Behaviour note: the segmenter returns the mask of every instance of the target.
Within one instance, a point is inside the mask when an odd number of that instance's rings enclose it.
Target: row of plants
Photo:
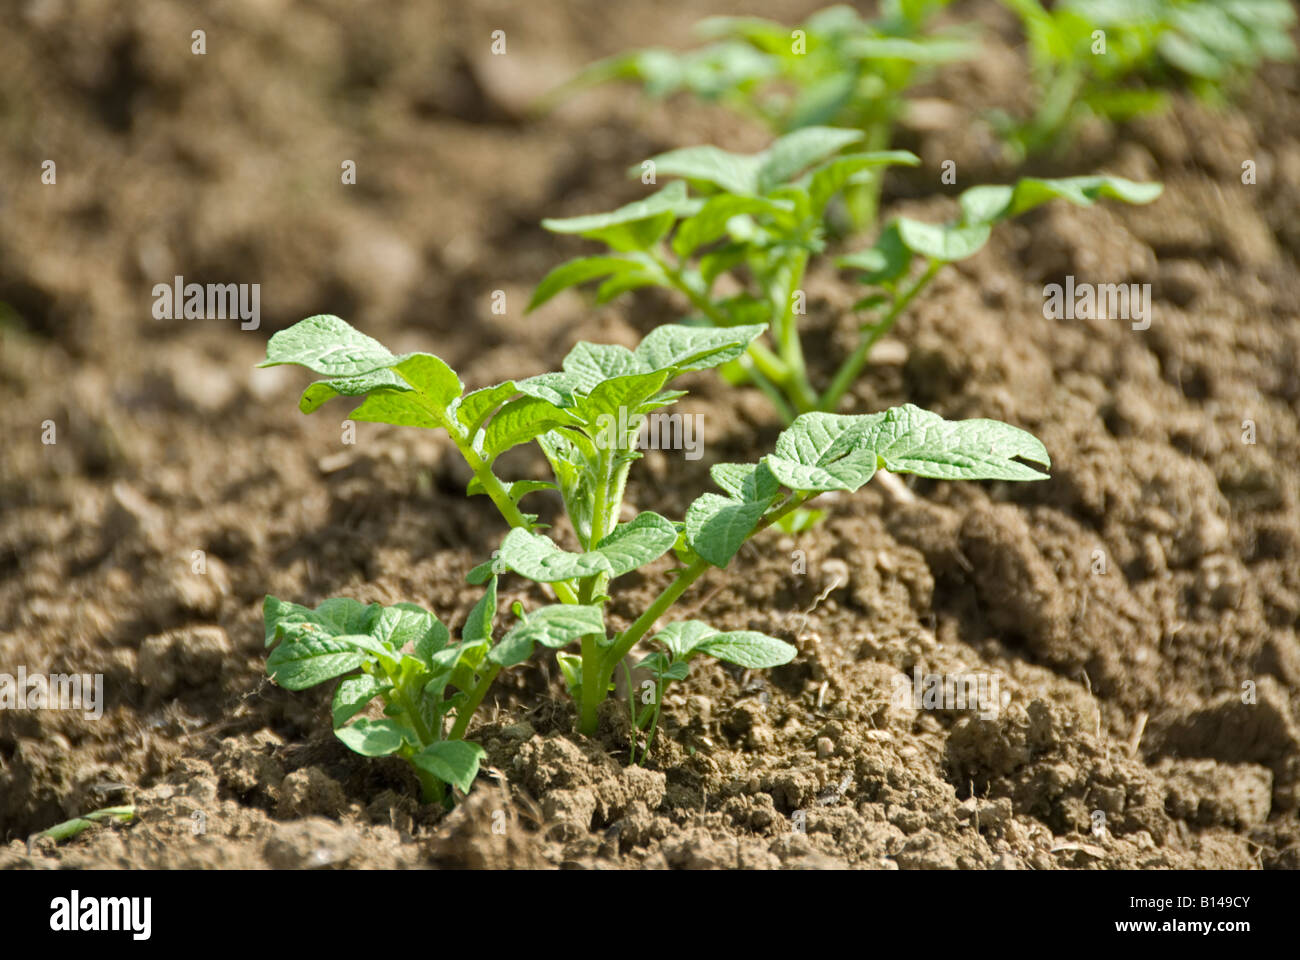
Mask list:
[[[776,524],[791,530],[816,496],[855,492],[874,478],[905,474],[942,480],[1042,481],[1051,462],[1043,443],[1022,429],[991,419],[952,421],[909,404],[859,416],[837,412],[879,343],[945,266],[978,253],[998,225],[1050,201],[1150,203],[1162,186],[1100,175],[974,186],[956,197],[958,216],[944,224],[897,216],[875,230],[882,171],[921,163],[908,151],[889,149],[907,91],[926,68],[972,55],[972,32],[932,30],[943,0],[887,0],[873,22],[846,7],[829,7],[796,29],[750,18],[714,19],[701,28],[711,42],[688,53],[641,51],[597,64],[577,84],[632,77],[658,95],[682,90],[730,104],[780,133],[764,151],[744,155],[706,144],[670,150],[631,168],[654,192],[617,210],[543,222],[545,229],[599,243],[601,251],[561,263],[540,280],[528,308],[535,309],[566,289],[595,283],[597,304],[646,286],[670,289],[684,307],[681,321],[655,327],[635,349],[579,341],[556,371],[471,390],[433,353],[396,354],[334,315],[312,316],[271,337],[264,365],[296,364],[321,377],[301,394],[300,411],[311,414],[336,397],[360,398],[350,419],[444,431],[472,474],[465,495],[488,497],[508,529],[468,580],[483,591],[456,637],[435,614],[412,604],[381,605],[334,597],[312,608],[268,596],[264,608],[268,674],[294,691],[337,680],[331,715],[338,739],[363,756],[400,756],[412,765],[428,802],[453,803],[451,787],[468,792],[485,753],[468,738],[474,716],[501,672],[526,664],[543,647],[553,651],[582,735],[595,735],[617,671],[637,651],[655,694],[639,711],[629,686],[633,763],[653,746],[665,687],[688,677],[693,660],[704,655],[756,670],[785,665],[797,654],[787,641],[752,630],[722,630],[696,619],[672,619],[673,608],[708,570],[729,568],[742,545]],[[1033,119],[1004,127],[1022,155],[1063,140],[1081,109],[1121,117],[1121,99],[1177,74],[1202,93],[1222,93],[1261,59],[1288,55],[1267,28],[1290,23],[1275,3],[1157,0],[1121,5],[1071,0],[1046,11],[1034,0],[1006,0],[1025,22],[1044,99]],[[735,388],[758,387],[784,426],[771,451],[752,463],[715,463],[709,473],[718,490],[701,493],[674,519],[647,510],[621,521],[643,420],[682,399],[679,376],[712,369]],[[809,263],[829,253],[865,287],[855,307],[858,342],[820,379],[806,361],[801,303]],[[620,579],[665,557],[672,561],[665,587],[620,630],[607,613]],[[534,443],[550,468],[545,476],[504,476],[498,470],[502,453]],[[548,602],[498,611],[498,582],[509,575],[533,582]],[[524,498],[557,497],[569,527],[553,539]],[[875,238],[859,250],[834,250],[837,215]],[[1081,60],[1080,39],[1100,23],[1114,55]],[[1225,38],[1241,34],[1244,46],[1225,49]]]
[[[542,102],[547,106],[593,85],[616,81],[637,83],[652,97],[682,93],[721,104],[782,134],[808,126],[831,125],[860,131],[868,150],[886,150],[895,140],[895,127],[907,108],[909,91],[940,67],[979,56],[984,25],[971,20],[935,28],[952,0],[882,0],[878,17],[868,20],[847,4],[831,6],[792,26],[756,17],[709,17],[696,25],[703,44],[684,53],[653,46],[598,61]],[[1019,20],[1033,78],[1032,109],[1024,117],[991,108],[985,114],[1014,162],[1045,152],[1063,153],[1089,116],[1117,122],[1168,107],[1170,91],[1186,89],[1210,103],[1221,104],[1243,91],[1256,68],[1269,61],[1291,61],[1297,52],[1290,35],[1297,16],[1289,0],[1060,0],[1047,6],[1038,0],[999,0]],[[847,194],[846,207],[854,230],[868,229],[875,221],[880,178],[862,174]]]

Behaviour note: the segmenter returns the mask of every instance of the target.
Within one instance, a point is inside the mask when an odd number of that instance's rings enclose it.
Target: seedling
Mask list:
[[[267,660],[267,674],[284,689],[301,690],[344,676],[333,697],[332,716],[335,735],[354,752],[367,757],[398,755],[409,762],[421,784],[424,802],[449,802],[446,784],[468,792],[485,751],[477,744],[463,740],[472,716],[501,670],[527,658],[534,642],[562,645],[603,624],[598,606],[548,607],[527,615],[517,609],[518,622],[494,646],[492,639],[497,604],[496,577],[492,577],[484,594],[471,611],[458,643],[451,643],[448,629],[432,614],[408,602],[386,607],[345,598],[329,598],[314,610],[268,596],[263,604],[267,647],[274,646]],[[375,697],[384,703],[383,719],[359,716]]]
[[[799,327],[803,279],[810,256],[823,250],[822,216],[827,202],[860,170],[920,162],[905,151],[839,154],[862,139],[857,131],[812,126],[780,138],[758,154],[734,154],[709,145],[675,150],[650,159],[657,174],[688,179],[697,195],[691,196],[685,183],[676,179],[646,199],[603,214],[542,222],[555,233],[574,234],[605,244],[607,253],[571,260],[553,269],[539,284],[528,307],[532,310],[565,288],[600,279],[596,300],[603,303],[628,290],[645,286],[667,287],[683,295],[705,323],[721,328],[754,323],[767,323],[775,344],[771,348],[761,338],[751,341],[739,370],[731,370],[733,383],[745,377],[762,389],[787,424],[799,413],[817,410],[833,413],[861,371],[871,347],[945,264],[974,254],[985,244],[993,225],[1058,196],[1086,206],[1102,195],[1132,203],[1147,203],[1160,193],[1161,186],[1105,177],[1021,181],[1018,185],[973,187],[962,194],[963,221],[944,227],[903,218],[893,221],[870,250],[841,261],[869,271],[867,279],[881,288],[879,297],[859,303],[859,309],[884,310],[881,318],[860,328],[857,348],[842,361],[825,390],[815,389],[808,372]],[[913,253],[926,260],[926,272],[914,283],[907,283]],[[718,280],[725,273],[736,292],[721,292]]]
[[[855,303],[855,309],[873,314],[875,319],[860,326],[856,349],[843,360],[821,400],[826,409],[834,409],[862,371],[872,347],[889,332],[914,299],[946,265],[975,255],[987,242],[994,225],[1027,212],[1051,200],[1061,198],[1080,206],[1088,206],[1105,197],[1136,205],[1154,201],[1164,189],[1160,183],[1136,182],[1107,175],[1054,179],[1023,178],[1014,185],[985,185],[967,189],[959,197],[961,216],[955,223],[939,225],[900,216],[891,221],[872,248],[836,259],[842,268],[864,271],[859,279],[877,291]],[[919,260],[923,268],[917,276],[912,261]]]
[[[116,821],[122,823],[129,823],[136,817],[135,806],[128,805],[102,808],[57,824],[35,834],[59,842],[76,837],[98,823],[106,821]]]
[[[1023,20],[1039,101],[1031,119],[1017,123],[1002,113],[993,116],[1015,161],[1053,147],[1059,151],[1068,147],[1074,131],[1090,115],[1116,122],[1167,107],[1167,88],[1184,84],[1203,99],[1221,103],[1242,85],[1264,61],[1293,59],[1296,51],[1289,34],[1296,14],[1288,0],[1065,0],[1047,11],[1038,0],[1003,0]]]
[[[446,362],[426,352],[397,356],[334,316],[316,316],[272,336],[264,365],[299,364],[326,378],[307,387],[298,405],[308,414],[336,395],[366,398],[350,415],[353,420],[444,429],[474,475],[466,493],[487,495],[511,527],[494,557],[470,572],[471,583],[487,583],[508,570],[549,587],[560,601],[531,615],[473,666],[477,678],[447,684],[476,692],[495,667],[523,662],[537,643],[554,648],[569,692],[578,705],[578,731],[592,736],[616,666],[648,635],[667,659],[650,663],[661,686],[684,675],[683,664],[703,654],[758,670],[790,662],[797,651],[783,640],[750,630],[720,632],[697,621],[670,622],[650,633],[691,585],[711,568],[725,568],[743,543],[825,491],[856,491],[880,470],[944,479],[1038,480],[1046,475],[1028,464],[1050,465],[1044,445],[1023,430],[990,419],[952,422],[910,405],[866,416],[805,413],[778,437],[774,452],[755,464],[719,463],[710,472],[723,494],[705,493],[689,505],[681,522],[643,511],[625,523],[619,520],[642,419],[684,396],[671,386],[678,376],[735,360],[764,330],[760,324],[719,329],[668,325],[654,330],[634,349],[581,342],[566,356],[560,371],[467,392]],[[607,630],[602,613],[613,581],[671,552],[679,562],[670,583],[623,630]],[[566,550],[541,531],[537,516],[521,512],[521,498],[543,490],[558,491],[579,549]],[[502,480],[493,468],[503,451],[535,440],[551,465],[551,479]],[[450,734],[419,747],[402,733],[415,758],[433,742],[464,734],[476,697],[470,693]],[[380,620],[334,628],[334,635],[374,637]],[[367,639],[345,669],[362,669],[379,648]],[[437,661],[412,654],[411,670],[434,670]],[[577,655],[561,650],[579,634]],[[391,682],[394,675],[380,656],[378,662]],[[424,633],[442,636],[430,623]],[[396,659],[397,677],[406,659]]]
[[[928,22],[949,0],[884,0],[879,20],[866,21],[849,5],[836,5],[820,11],[795,28],[757,17],[712,17],[698,23],[696,32],[710,43],[680,54],[660,47],[634,51],[596,62],[550,98],[614,79],[640,82],[648,94],[662,98],[684,90],[706,101],[719,101],[740,114],[760,120],[778,135],[809,126],[831,125],[860,131],[866,151],[886,150],[893,141],[894,128],[906,105],[905,94],[929,67],[971,57],[977,49],[965,34],[928,34]],[[843,195],[854,231],[873,225],[881,189],[878,171],[860,169],[852,175]]]

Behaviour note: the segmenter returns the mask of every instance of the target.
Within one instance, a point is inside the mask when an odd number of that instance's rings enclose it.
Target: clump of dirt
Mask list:
[[[254,369],[270,333],[314,312],[338,313],[395,349],[434,349],[473,387],[554,368],[576,339],[631,343],[685,306],[649,290],[601,308],[570,292],[523,318],[530,287],[556,262],[587,247],[543,233],[540,218],[606,209],[642,194],[625,169],[658,150],[700,141],[756,150],[766,135],[713,107],[598,90],[541,119],[526,109],[535,93],[593,59],[647,42],[685,46],[698,13],[687,3],[552,8],[286,2],[277,18],[244,1],[213,10],[206,55],[190,53],[191,12],[180,2],[121,8],[71,0],[23,6],[0,40],[0,115],[13,148],[0,158],[9,231],[0,236],[0,379],[14,413],[0,429],[0,671],[103,674],[104,712],[0,710],[0,867],[524,867],[1030,869],[1300,867],[1300,378],[1300,231],[1297,66],[1269,67],[1235,109],[1220,112],[1178,97],[1171,113],[1087,132],[1070,157],[1031,165],[1029,174],[1108,172],[1167,184],[1151,207],[1053,205],[999,229],[985,251],[941,275],[876,352],[844,409],[862,412],[910,400],[950,417],[998,417],[1035,432],[1053,455],[1052,479],[1027,485],[911,482],[915,502],[900,504],[871,485],[854,497],[823,497],[826,522],[799,537],[769,533],[685,597],[682,611],[725,629],[759,629],[797,644],[795,662],[767,673],[702,662],[668,695],[657,744],[643,766],[630,766],[626,690],[608,704],[597,738],[578,737],[553,664],[541,660],[504,676],[473,735],[489,754],[474,791],[450,812],[418,803],[418,783],[402,761],[358,758],[329,735],[329,690],[288,693],[265,681],[261,602],[266,592],[312,605],[329,596],[423,604],[458,626],[476,598],[463,576],[505,533],[489,504],[462,496],[468,475],[433,432],[340,423],[348,409],[298,416],[294,371]],[[951,215],[933,172],[951,158],[963,187],[1012,176],[981,119],[986,108],[1023,109],[1027,74],[1012,22],[999,4],[973,3],[951,13],[986,21],[988,55],[946,72],[921,91],[951,122],[910,122],[901,137],[925,162],[886,180],[886,214]],[[709,463],[761,456],[780,429],[759,395],[695,375],[683,409],[707,418],[705,458],[652,451],[634,472],[628,502],[674,516],[708,484]],[[263,325],[154,318],[151,288],[180,274],[192,282],[261,282]],[[1043,286],[1066,278],[1152,285],[1151,322],[1043,319]],[[852,344],[858,288],[821,264],[808,275],[810,364],[821,379]],[[31,836],[75,814],[131,802],[139,815],[58,844]],[[624,626],[668,579],[667,560],[622,581],[609,618]],[[793,21],[817,5],[747,4],[743,11]],[[523,450],[502,462],[514,477],[544,466]],[[502,598],[539,603],[541,592],[510,580]],[[505,28],[509,55],[492,57],[485,38]],[[46,158],[57,160],[57,185],[39,182]],[[971,682],[956,700],[934,678]],[[1244,159],[1257,162],[1258,184],[1240,182]],[[343,161],[356,162],[356,185],[340,182]],[[567,26],[599,16],[600,34]]]

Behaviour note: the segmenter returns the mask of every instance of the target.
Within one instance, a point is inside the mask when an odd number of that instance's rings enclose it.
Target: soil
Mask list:
[[[341,403],[308,419],[294,410],[299,370],[254,370],[270,333],[312,313],[335,312],[397,350],[434,350],[475,386],[552,369],[577,339],[628,343],[683,311],[672,297],[644,291],[601,308],[570,292],[525,319],[528,292],[549,267],[588,248],[540,230],[541,217],[604,210],[639,195],[623,171],[656,151],[699,141],[756,150],[767,134],[709,106],[600,89],[538,119],[530,99],[590,60],[648,42],[683,47],[700,12],[689,3],[438,4],[228,0],[197,13],[188,3],[24,2],[0,38],[0,154],[3,451],[0,467],[0,671],[103,673],[105,713],[0,710],[0,867],[783,867],[1093,869],[1139,867],[1300,868],[1300,376],[1300,67],[1269,66],[1231,109],[1177,99],[1170,114],[1088,132],[1066,160],[1035,163],[1029,173],[1107,172],[1167,184],[1150,208],[1052,206],[1000,229],[984,252],[941,276],[879,349],[846,408],[864,412],[909,400],[955,417],[998,417],[1035,432],[1053,453],[1052,479],[1035,485],[911,483],[916,502],[900,504],[876,488],[824,501],[828,519],[809,534],[765,536],[687,595],[686,608],[721,628],[758,628],[798,644],[798,659],[766,674],[706,663],[668,698],[660,743],[644,767],[627,766],[626,701],[610,701],[597,738],[576,736],[554,665],[539,658],[501,682],[472,734],[489,754],[473,793],[451,813],[418,804],[418,785],[402,763],[352,756],[329,732],[327,689],[290,694],[265,680],[260,607],[266,592],[310,604],[333,595],[424,604],[458,625],[476,596],[463,577],[505,533],[489,503],[462,498],[466,473],[437,434],[365,424],[344,444]],[[886,212],[943,217],[960,187],[1010,177],[981,118],[988,108],[1023,109],[1028,77],[1014,22],[997,5],[977,2],[949,14],[984,20],[986,52],[920,91],[945,123],[914,119],[899,138],[925,165],[889,176]],[[698,374],[683,410],[705,415],[705,458],[652,452],[634,475],[628,502],[674,516],[707,485],[708,463],[758,457],[779,429],[760,397]],[[1152,322],[1042,319],[1042,287],[1070,275],[1153,285]],[[151,287],[180,273],[190,282],[260,282],[263,322],[154,319]],[[824,267],[808,278],[813,375],[824,378],[851,341],[853,284]],[[996,676],[1000,710],[920,709],[892,694],[915,673]],[[90,809],[132,802],[140,817],[57,844],[29,835]],[[610,616],[621,627],[668,578],[666,560],[625,580]],[[753,2],[743,10],[794,22],[816,4]],[[542,464],[524,452],[506,470],[522,477]],[[543,598],[511,577],[505,600]],[[957,187],[937,183],[945,159],[957,161]],[[496,29],[507,31],[507,55],[489,53]],[[340,184],[342,161],[356,161],[356,185]],[[195,28],[206,29],[207,54],[190,53]],[[57,161],[57,184],[40,183],[45,159]]]

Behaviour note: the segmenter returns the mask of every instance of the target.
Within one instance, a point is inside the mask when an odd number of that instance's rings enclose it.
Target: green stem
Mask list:
[[[597,635],[590,635],[581,640],[581,655],[583,670],[579,709],[579,732],[586,736],[594,736],[598,726],[598,708],[604,698],[612,671],[608,674],[604,674],[601,668],[600,648]]]
[[[532,532],[532,526],[516,505],[501,482],[492,471],[490,465],[483,460],[473,448],[472,440],[458,421],[440,408],[425,401],[417,390],[412,395],[421,406],[446,429],[461,455],[483,487],[485,491],[502,516],[513,528],[517,527]],[[570,583],[562,581],[551,585],[559,599],[564,603],[573,604],[577,602],[577,596]]]
[[[459,740],[464,738],[471,720],[475,712],[501,669],[500,665],[492,664],[480,678],[473,690],[469,692],[467,701],[457,710],[457,717],[447,737],[448,740]]]
[[[412,763],[411,768],[415,773],[421,785],[422,802],[426,804],[443,803],[446,795],[446,785],[438,777]]]
[[[394,697],[397,701],[403,713],[420,740],[422,747],[427,747],[439,739],[435,732],[426,724],[410,691],[391,674],[388,675],[394,684]]]
[[[680,269],[673,266],[662,256],[652,254],[668,279],[672,287],[682,293],[694,307],[702,313],[716,327],[726,327],[731,325],[728,320],[711,301],[688,283]],[[759,341],[754,341],[748,347],[747,354],[761,374],[779,386],[785,387],[791,378],[791,371],[785,362]]]
[[[854,352],[840,365],[831,384],[818,402],[818,409],[828,412],[835,412],[841,399],[856,381],[862,370],[871,349],[894,325],[898,318],[910,303],[933,278],[944,265],[942,261],[930,260],[925,272],[911,287],[895,300],[886,316],[880,321],[864,331]]]
[[[798,251],[783,266],[784,282],[780,284],[773,298],[773,305],[779,319],[776,326],[780,358],[786,366],[788,376],[784,386],[789,397],[801,413],[817,408],[817,397],[808,380],[798,324],[798,316],[794,311],[794,296],[802,283],[808,259],[808,251]]]
[[[623,665],[628,695],[631,729],[631,741],[629,765],[635,766],[637,762],[636,756],[639,731],[637,721],[636,698],[633,686],[633,678],[631,670],[627,665],[626,660],[620,661]]]
[[[647,757],[655,739],[658,724],[662,707],[664,688],[663,678],[661,676],[657,678],[656,687],[656,700],[650,729],[648,733],[646,746],[643,755],[643,760]]]
[[[584,667],[582,698],[579,731],[589,737],[596,732],[596,709],[602,701],[615,667],[693,583],[712,566],[702,558],[698,558],[688,566],[681,569],[673,580],[630,627],[615,638],[614,643],[601,654],[593,638],[584,638],[582,653]],[[803,496],[792,493],[762,517],[749,537],[755,536],[812,498],[815,494]],[[599,664],[594,675],[588,672],[588,663]]]

